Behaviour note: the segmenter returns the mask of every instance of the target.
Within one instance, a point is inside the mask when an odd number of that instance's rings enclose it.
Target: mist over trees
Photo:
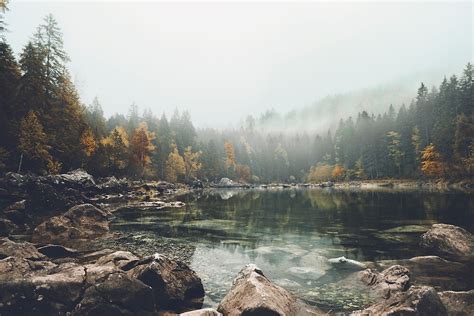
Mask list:
[[[48,15],[25,46],[18,61],[3,36],[0,42],[0,166],[1,172],[14,171],[42,173],[48,172],[57,173],[81,167],[98,176],[121,176],[188,182],[196,178],[212,181],[225,177],[246,182],[282,182],[431,177],[459,178],[471,176],[474,171],[473,67],[469,62],[460,75],[443,79],[438,87],[428,88],[422,83],[410,103],[399,105],[399,99],[388,101],[385,113],[372,113],[370,104],[355,117],[341,117],[338,126],[328,129],[323,133],[317,133],[325,123],[315,120],[304,124],[315,124],[315,129],[297,128],[288,129],[284,126],[293,119],[291,113],[285,117],[274,111],[265,112],[257,118],[248,115],[239,128],[219,130],[210,128],[196,129],[188,112],[175,111],[169,119],[164,113],[159,117],[149,109],[142,112],[137,104],[132,104],[127,114],[117,114],[105,119],[99,98],[95,98],[90,105],[83,105],[67,71],[68,55],[64,50],[61,32],[53,16]],[[334,97],[320,101],[319,106],[305,109],[295,116],[312,118],[321,110],[321,117],[339,117]],[[6,28],[1,20],[1,33]]]

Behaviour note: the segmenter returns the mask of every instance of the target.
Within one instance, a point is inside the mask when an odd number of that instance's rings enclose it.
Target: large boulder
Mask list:
[[[155,315],[155,306],[153,290],[142,282],[129,276],[124,272],[110,265],[103,266],[95,265],[85,265],[86,277],[82,297],[74,308],[73,315],[122,315],[126,316],[139,315]]]
[[[358,277],[363,283],[372,288],[375,297],[387,299],[395,293],[400,292],[406,291],[410,285],[410,271],[406,268],[397,264],[386,269],[380,273],[371,269],[367,269],[358,273]]]
[[[165,309],[177,311],[185,311],[202,307],[203,300],[205,295],[204,289],[201,280],[194,271],[189,268],[186,264],[180,261],[174,261],[162,255],[156,254],[151,256],[124,266],[122,268],[129,271],[126,273],[131,277],[139,280],[153,289],[156,304],[159,309]]]
[[[462,291],[458,292],[454,291],[448,291],[438,292],[439,297],[446,308],[449,316],[463,316],[474,315],[474,289],[469,291]]]
[[[453,225],[443,224],[434,224],[429,231],[428,231],[421,236],[421,246],[423,247],[428,251],[443,258],[454,261],[467,262],[474,262],[474,236],[464,229]]]
[[[110,213],[101,210],[90,204],[81,204],[73,207],[61,216],[52,217],[35,228],[32,237],[32,241],[36,243],[48,243],[67,244],[77,240],[85,240],[102,236],[109,232],[109,223],[108,218]]]
[[[383,315],[390,316],[403,315],[436,316],[442,316],[447,315],[446,309],[433,287],[421,286],[414,286],[403,292],[398,292],[383,300],[381,300],[365,309],[361,311],[357,311],[351,314],[354,316],[362,316]]]
[[[234,280],[231,288],[218,307],[218,311],[225,315],[284,315],[318,315],[322,314],[300,301],[293,295],[284,289],[270,281],[256,265],[250,264],[242,269]]]
[[[386,260],[378,261],[377,265],[384,269],[396,264],[404,266],[410,270],[410,283],[414,285],[426,285],[434,287],[438,289],[460,291],[470,290],[474,281],[474,277],[468,264],[450,261],[436,256],[418,256],[409,259],[393,260]]]
[[[72,263],[55,264],[46,260],[44,256],[38,252],[32,244],[26,243],[15,243],[7,239],[3,239],[0,249],[7,257],[0,259],[0,315],[65,315],[69,314],[78,315],[155,315],[154,293],[151,287],[132,277],[111,262],[107,262],[83,265]]]
[[[43,254],[38,251],[31,243],[23,242],[14,242],[9,239],[5,237],[0,239],[0,259],[3,259],[7,257],[13,256],[17,258],[27,259],[32,260],[44,260],[47,258]]]

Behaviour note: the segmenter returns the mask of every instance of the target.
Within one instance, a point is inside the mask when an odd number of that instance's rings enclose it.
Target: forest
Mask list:
[[[474,172],[474,131],[473,66],[469,62],[458,75],[442,78],[439,87],[427,87],[422,82],[411,104],[387,105],[384,113],[361,112],[355,117],[340,118],[339,125],[323,134],[309,131],[283,131],[265,129],[266,123],[279,114],[271,110],[258,117],[248,116],[239,128],[217,129],[195,127],[188,112],[175,111],[169,119],[164,113],[160,116],[148,109],[141,111],[137,104],[132,104],[128,113],[105,117],[98,97],[89,106],[82,103],[67,68],[69,57],[64,49],[61,30],[53,16],[47,15],[17,58],[3,35],[0,44],[0,172],[59,173],[82,167],[95,176],[110,176],[153,179],[161,179],[171,182],[189,182],[195,179],[214,181],[224,177],[248,183],[269,182],[310,182],[398,178],[402,179],[437,178],[457,179],[471,177]],[[3,21],[0,32],[7,32]]]

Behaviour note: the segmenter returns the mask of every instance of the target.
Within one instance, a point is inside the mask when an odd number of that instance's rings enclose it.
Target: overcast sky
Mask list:
[[[374,86],[429,72],[459,73],[466,63],[473,60],[472,2],[425,3],[421,2],[377,3],[352,2],[348,3],[234,3],[72,2],[31,2],[12,0],[6,18],[10,32],[6,38],[18,54],[47,13],[53,13],[64,33],[65,47],[71,58],[70,69],[84,103],[89,104],[94,96],[98,96],[106,114],[117,112],[126,113],[130,104],[134,101],[141,108],[150,107],[156,114],[171,113],[176,108],[189,110],[194,121],[201,126],[224,126],[248,114],[257,114],[269,108],[284,112],[307,105],[326,95]]]

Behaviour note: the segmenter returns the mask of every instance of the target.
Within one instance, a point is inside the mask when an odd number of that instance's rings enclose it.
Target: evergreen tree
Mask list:
[[[47,143],[47,137],[43,129],[43,127],[34,111],[29,111],[27,115],[21,120],[18,150],[22,156],[19,168],[20,171],[22,166],[31,171],[38,171],[47,167],[52,163],[52,158],[49,152],[50,147]]]
[[[16,146],[18,131],[17,127],[19,124],[17,109],[15,107],[15,103],[16,93],[20,76],[20,68],[14,57],[10,46],[5,41],[0,41],[0,123],[0,147],[2,147],[8,152],[7,148],[12,149]]]

